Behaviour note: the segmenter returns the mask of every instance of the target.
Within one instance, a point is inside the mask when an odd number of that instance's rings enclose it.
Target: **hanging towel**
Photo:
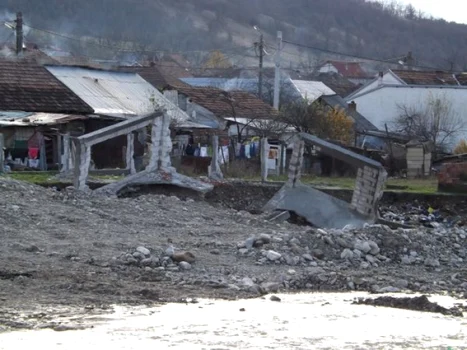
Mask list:
[[[249,159],[250,157],[251,159],[250,152],[250,144],[246,144],[248,145],[245,145],[245,157]]]
[[[207,157],[208,155],[207,151],[207,147],[201,147],[200,150],[200,157]]]
[[[39,148],[29,148],[28,153],[28,158],[31,159],[37,159],[39,156],[39,150],[40,152]]]

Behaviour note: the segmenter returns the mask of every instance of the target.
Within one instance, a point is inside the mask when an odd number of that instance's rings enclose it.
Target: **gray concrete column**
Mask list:
[[[260,157],[261,163],[261,178],[262,182],[266,182],[268,177],[268,167],[267,163],[268,163],[269,148],[268,139],[264,137],[261,141]]]
[[[134,157],[134,134],[130,132],[127,136],[126,158],[126,167],[130,172],[130,174],[134,174],[136,173]]]
[[[361,214],[369,216],[375,216],[377,213],[377,205],[382,196],[384,191],[384,187],[387,177],[387,172],[383,169],[377,169],[365,166],[358,169],[356,182],[350,207],[354,210]]]
[[[172,141],[170,135],[170,117],[166,113],[161,117],[157,118],[153,121],[152,126],[151,141],[152,139],[151,152],[151,156],[147,170],[154,171],[162,169],[171,170],[171,166],[170,153],[172,149]]]
[[[212,141],[213,152],[212,153],[212,158],[211,163],[208,170],[209,174],[209,178],[216,180],[218,180],[223,179],[223,175],[219,164],[219,137],[217,136],[213,136]]]
[[[295,183],[301,178],[301,174],[303,163],[303,158],[305,145],[304,141],[296,141],[294,145],[292,156],[290,161],[288,177],[288,183],[295,187]]]
[[[68,172],[70,169],[71,152],[70,149],[70,134],[68,133],[63,136],[63,155],[60,160],[61,165],[61,172]],[[63,158],[63,163],[62,161]]]
[[[76,139],[74,140],[75,150],[74,179],[74,185],[75,189],[80,190],[86,190],[86,183],[88,176],[90,166],[91,156],[91,146],[86,145],[78,140]]]

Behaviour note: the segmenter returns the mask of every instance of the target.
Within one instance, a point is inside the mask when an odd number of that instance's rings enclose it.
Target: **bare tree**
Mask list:
[[[437,96],[439,97],[430,96],[424,105],[420,106],[399,105],[400,114],[392,124],[394,131],[398,132],[410,137],[431,142],[437,151],[442,151],[451,148],[455,137],[466,130],[467,124],[460,115],[453,110],[451,102],[444,96]]]

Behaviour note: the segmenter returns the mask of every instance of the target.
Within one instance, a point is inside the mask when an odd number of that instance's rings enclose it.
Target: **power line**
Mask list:
[[[202,53],[220,51],[227,52],[240,50],[238,47],[234,47],[226,49],[225,48],[221,48],[206,50],[189,50],[185,51],[175,52],[168,50],[156,50],[144,49],[140,50],[130,49],[123,48],[115,45],[109,45],[97,42],[86,40],[85,43],[99,47],[114,50],[121,52],[136,53],[159,53],[174,54],[197,53]],[[45,33],[62,38],[67,40],[71,40],[82,43],[83,41],[82,39],[49,30],[33,27],[28,25],[24,25],[24,26],[37,31]]]
[[[319,51],[335,55],[337,55],[364,60],[372,61],[377,62],[388,64],[397,64],[380,59],[371,57],[357,55],[348,53],[331,50],[302,44],[297,43],[289,41],[283,40],[284,43],[286,43],[300,47],[307,48],[307,49]],[[435,67],[429,66],[412,65],[412,67],[433,70],[443,70],[443,69]]]

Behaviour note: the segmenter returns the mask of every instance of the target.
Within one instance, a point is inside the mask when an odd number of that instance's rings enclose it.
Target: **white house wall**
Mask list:
[[[386,86],[375,90],[367,94],[361,95],[354,98],[348,99],[348,102],[355,101],[358,111],[378,128],[383,130],[386,122],[389,126],[400,114],[400,110],[398,106],[404,105],[406,106],[423,108],[426,104],[430,97],[435,98],[445,97],[451,103],[451,107],[453,112],[463,116],[467,125],[467,88],[433,88],[402,86]],[[467,130],[459,138],[467,138]]]
[[[354,92],[347,97],[349,100],[373,90],[381,86],[382,85],[406,85],[406,84],[402,82],[390,71],[389,71],[384,74],[382,78],[379,77],[375,79],[369,83],[358,90]]]

